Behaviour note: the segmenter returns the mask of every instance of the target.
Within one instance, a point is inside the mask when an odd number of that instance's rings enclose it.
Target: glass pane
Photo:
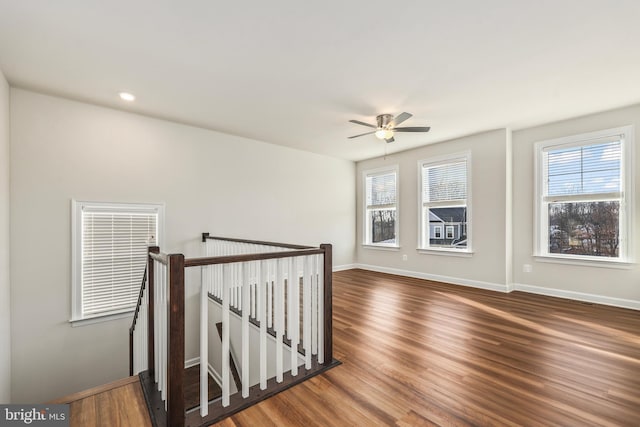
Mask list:
[[[385,210],[374,210],[370,211],[371,243],[394,244],[396,243],[395,223],[396,219],[396,210],[387,209]]]
[[[442,208],[429,208],[425,228],[429,232],[429,247],[437,247],[466,249],[467,245],[467,207],[444,207]]]
[[[549,204],[548,210],[549,220],[549,253],[610,257],[619,257],[619,232],[620,216],[619,212],[620,202],[614,201],[612,202],[593,202],[555,203]]]
[[[396,172],[389,172],[391,173],[380,175],[370,176],[366,178],[367,190],[367,206],[391,205],[396,203]]]
[[[547,167],[548,195],[587,194],[594,194],[620,191],[622,148],[620,141],[552,150],[547,152]]]

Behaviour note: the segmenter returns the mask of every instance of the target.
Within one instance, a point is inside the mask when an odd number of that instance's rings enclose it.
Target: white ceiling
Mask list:
[[[289,0],[253,1],[69,0],[0,0],[0,68],[12,85],[81,100],[346,159],[359,160],[477,132],[503,127],[520,128],[640,102],[640,1],[636,0],[425,0],[396,2],[336,0],[311,1]],[[347,137],[368,130],[347,122],[352,118],[374,123],[376,113],[414,113],[404,126],[432,126],[429,134],[400,134],[388,145],[371,135],[348,141]],[[126,104],[116,96],[121,91],[130,91],[138,97],[134,104]]]

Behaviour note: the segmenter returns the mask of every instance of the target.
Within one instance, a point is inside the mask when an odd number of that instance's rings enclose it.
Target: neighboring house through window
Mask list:
[[[419,161],[420,211],[420,224],[419,249],[464,251],[469,252],[471,248],[470,239],[470,199],[469,194],[470,184],[469,180],[470,152]]]
[[[364,177],[365,203],[364,216],[364,244],[367,245],[394,247],[398,247],[398,216],[397,201],[398,171],[397,166],[367,171],[363,171]]]
[[[100,203],[72,201],[72,247],[73,255],[72,322],[98,318],[124,316],[135,309],[147,259],[147,246],[159,242],[159,232],[162,228],[164,206],[155,204],[136,204]]]
[[[537,210],[536,245],[536,255],[545,257],[595,261],[630,261],[632,214],[632,172],[631,149],[633,142],[633,128],[628,126],[536,143],[537,180],[536,199]]]

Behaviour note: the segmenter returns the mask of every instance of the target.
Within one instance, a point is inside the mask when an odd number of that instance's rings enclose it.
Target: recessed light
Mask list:
[[[131,102],[135,100],[135,96],[132,94],[126,92],[122,92],[120,93],[119,94],[120,98],[125,101]]]

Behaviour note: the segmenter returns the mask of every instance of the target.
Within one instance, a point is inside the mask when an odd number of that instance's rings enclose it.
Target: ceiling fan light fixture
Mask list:
[[[384,140],[392,138],[394,134],[393,130],[389,129],[380,128],[375,132],[375,136],[379,139]]]

